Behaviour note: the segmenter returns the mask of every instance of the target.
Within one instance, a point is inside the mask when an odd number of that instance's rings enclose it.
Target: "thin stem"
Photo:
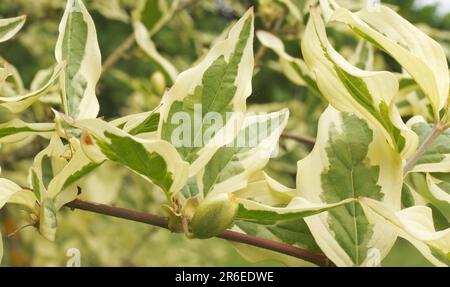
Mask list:
[[[106,71],[116,64],[129,49],[133,47],[136,42],[134,34],[134,32],[132,32],[113,52],[109,55],[102,66],[102,72]],[[179,5],[179,6],[174,9],[172,17],[185,9],[189,6],[195,4],[196,0],[188,0],[190,1],[182,2]]]
[[[264,46],[260,46],[256,53],[255,52],[254,63],[255,63],[254,65],[255,67],[259,67],[261,65],[261,61],[263,57],[267,51],[267,48]]]
[[[131,33],[115,50],[111,53],[105,61],[102,67],[102,72],[104,72],[109,69],[117,63],[128,50],[135,44],[135,40],[134,33]]]
[[[430,133],[419,147],[415,153],[406,163],[403,170],[404,174],[405,178],[410,170],[411,171],[416,164],[419,159],[434,142],[443,132],[449,128],[448,124],[442,125],[439,123],[435,123],[434,127]]]
[[[329,260],[324,254],[313,252],[299,248],[283,243],[252,236],[245,234],[227,230],[217,237],[224,239],[254,246],[270,250],[301,259],[318,265],[319,266],[332,266]],[[96,213],[124,219],[147,224],[163,228],[168,229],[168,218],[152,214],[101,204],[84,201],[77,199],[65,205],[69,208],[83,210]]]
[[[281,138],[289,139],[297,141],[297,142],[305,144],[310,146],[314,146],[316,142],[316,139],[312,137],[307,136],[295,135],[287,133],[283,133],[281,136]]]
[[[268,50],[264,45],[261,45],[257,51],[254,58],[254,65],[257,69],[261,64],[262,59]],[[284,17],[280,17],[275,23],[270,31],[273,33],[276,33],[281,27],[282,22],[283,24]]]

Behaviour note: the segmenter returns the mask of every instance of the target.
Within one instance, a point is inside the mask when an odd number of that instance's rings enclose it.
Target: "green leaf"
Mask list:
[[[253,67],[253,13],[250,9],[231,29],[226,39],[215,44],[203,59],[192,68],[180,74],[172,87],[164,96],[162,100],[160,128],[158,129],[160,138],[177,145],[177,149],[182,158],[191,164],[190,169],[190,176],[195,175],[212,157],[220,145],[225,145],[235,138],[243,119],[243,114],[246,109],[246,98],[251,94],[251,82]],[[203,131],[213,126],[205,115],[212,112],[217,113],[221,121],[222,132],[217,131],[212,139],[203,139]],[[177,144],[181,133],[188,143]],[[186,131],[186,128],[191,131],[188,136],[178,130]],[[226,112],[236,112],[230,117],[226,117]],[[183,125],[179,125],[180,117]]]
[[[12,38],[23,26],[25,22],[27,16],[23,15],[22,16],[14,17],[10,18],[0,19],[0,43],[4,42]]]
[[[27,123],[22,121],[18,119],[15,119],[8,122],[0,124],[0,144],[9,143],[13,143],[21,141],[25,139],[30,136],[37,135],[47,138],[49,138],[55,130],[55,125],[52,123]]]
[[[400,209],[402,181],[402,162],[399,155],[385,140],[380,130],[370,128],[367,122],[353,114],[338,112],[330,106],[320,118],[318,135],[316,145],[310,155],[298,163],[297,188],[300,196],[313,203],[320,204],[333,204],[348,199],[353,199],[363,196],[383,201],[396,209]],[[370,224],[365,216],[359,203],[354,201],[344,206],[334,208],[326,212],[305,219],[322,251],[338,266],[363,266],[369,262],[368,251],[376,248],[380,253],[381,257],[385,256],[395,242],[396,234],[390,228]]]
[[[94,23],[86,8],[81,0],[68,0],[66,8],[59,27],[59,35],[55,49],[55,56],[58,63],[67,62],[67,66],[61,79],[63,90],[63,96],[62,100],[66,114],[74,118],[95,118],[99,110],[99,105],[95,93],[95,88],[101,72],[101,56]]]
[[[393,74],[385,71],[375,72],[362,70],[352,65],[335,50],[328,41],[324,23],[314,8],[307,26],[302,44],[302,51],[307,65],[316,76],[317,84],[322,94],[334,108],[340,111],[354,113],[368,120],[370,125],[382,130],[390,144],[400,152],[404,158],[408,158],[416,150],[418,142],[417,136],[404,124],[394,103],[394,98],[399,88],[399,82]]]
[[[62,72],[65,66],[65,62],[61,62],[55,66],[53,70],[53,73],[46,83],[43,86],[36,90],[20,96],[6,97],[0,97],[0,106],[2,106],[14,113],[18,113],[23,111],[37,101],[48,92],[58,78]]]

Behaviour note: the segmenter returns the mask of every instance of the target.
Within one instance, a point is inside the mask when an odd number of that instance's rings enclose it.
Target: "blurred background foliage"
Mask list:
[[[60,216],[56,243],[49,242],[28,227],[5,240],[4,266],[64,266],[67,260],[66,251],[73,247],[81,250],[82,266],[242,266],[281,265],[275,262],[249,263],[241,257],[231,244],[219,239],[201,240],[189,240],[180,235],[145,225],[64,208]],[[105,70],[96,91],[101,105],[100,115],[109,120],[128,114],[151,110],[157,106],[167,83],[158,68],[134,42],[132,36],[131,14],[138,2],[133,0],[84,0],[96,25]],[[159,52],[180,71],[187,69],[200,58],[224,29],[250,6],[254,6],[256,14],[256,30],[267,30],[282,39],[288,53],[296,57],[301,57],[299,42],[307,17],[299,21],[294,21],[285,6],[276,0],[181,0],[173,16],[152,38]],[[0,18],[27,14],[27,22],[17,36],[0,46],[0,55],[21,73],[13,88],[19,90],[32,87],[37,72],[54,64],[54,48],[58,33],[58,26],[66,0],[1,0],[0,5]],[[287,130],[292,135],[315,136],[318,118],[326,104],[306,88],[293,84],[280,71],[275,54],[262,46],[255,38],[255,75],[253,79],[253,94],[249,99],[250,110],[271,111],[288,106],[292,115]],[[160,205],[166,199],[137,176],[112,164],[106,164],[80,183],[83,199],[161,214]],[[430,35],[440,41],[450,57],[450,14],[443,13],[438,6],[420,6],[413,0],[383,0],[384,4],[392,5],[404,17],[422,28]],[[0,161],[3,176],[25,185],[28,168],[35,153],[45,146],[45,141],[36,138],[13,146],[1,146]],[[287,139],[280,141],[281,148],[278,158],[272,160],[266,169],[268,173],[288,186],[295,187],[296,162],[309,152],[310,147]],[[429,266],[426,261],[404,241],[398,241],[393,251],[382,263],[387,266]],[[3,234],[12,233],[24,224],[19,211],[9,207],[0,212],[0,226]],[[346,33],[332,32],[332,40],[339,51],[349,58],[354,52],[359,41]],[[53,119],[51,110],[40,102],[21,115],[25,121],[44,121]],[[398,72],[400,68],[387,55],[380,53],[381,67]],[[302,11],[306,11],[307,0],[291,0]],[[0,113],[0,123],[10,119],[12,115],[2,109]],[[355,8],[365,5],[363,1],[343,1]],[[8,95],[7,89],[0,92]]]

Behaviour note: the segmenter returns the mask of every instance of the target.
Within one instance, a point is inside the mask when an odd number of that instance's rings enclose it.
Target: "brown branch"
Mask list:
[[[127,51],[133,47],[136,42],[134,32],[132,32],[114,51],[110,54],[104,62],[102,66],[102,72],[106,71],[116,64],[123,56]],[[195,4],[196,0],[188,0],[188,1],[180,3],[179,6],[174,9],[172,17],[185,9],[189,6]]]
[[[306,136],[295,135],[287,133],[283,133],[281,136],[281,138],[294,140],[300,143],[302,143],[310,146],[314,146],[316,142],[316,139],[312,137]]]
[[[437,122],[431,131],[416,151],[413,156],[408,159],[403,169],[404,175],[405,178],[411,169],[412,170],[420,158],[435,141],[437,138],[449,128],[449,124],[441,124]]]
[[[266,249],[294,257],[316,264],[319,266],[331,266],[332,264],[326,256],[320,253],[313,252],[282,243],[253,236],[228,230],[218,236],[219,238],[250,245]],[[168,229],[168,221],[166,217],[156,215],[138,211],[122,208],[112,206],[103,204],[93,203],[77,199],[65,205],[70,208],[82,210],[110,216],[147,224],[163,228]]]
[[[124,54],[134,45],[136,40],[135,39],[134,33],[131,33],[115,50],[111,53],[105,61],[102,66],[102,72],[104,72],[113,66],[117,62],[121,59]]]

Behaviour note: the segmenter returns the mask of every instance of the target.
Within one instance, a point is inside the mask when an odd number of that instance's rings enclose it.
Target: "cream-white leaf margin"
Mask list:
[[[23,26],[26,20],[26,15],[21,15],[23,16],[14,17],[10,18],[0,19],[0,43],[4,42],[12,38]]]
[[[133,23],[135,39],[139,47],[149,56],[151,60],[155,61],[156,63],[170,79],[171,83],[174,83],[178,74],[177,69],[173,66],[171,62],[170,62],[162,56],[160,54],[157,50],[154,43],[150,38],[150,34],[144,25],[140,22]]]
[[[284,207],[279,207],[267,205],[253,200],[240,198],[236,198],[236,201],[240,204],[240,208],[245,209],[245,214],[241,214],[241,211],[238,212],[237,219],[250,220],[285,220],[305,217],[320,213],[356,200],[352,198],[346,199],[336,203],[331,204],[321,203],[314,203],[309,201],[304,198],[298,196],[294,196],[288,205]],[[256,214],[251,215],[252,211]]]
[[[444,201],[448,203],[450,208],[450,194],[440,188],[437,184],[439,184],[441,181],[438,179],[429,174],[427,174],[427,181],[430,192],[436,200]]]
[[[87,37],[84,51],[75,51],[83,54],[79,69],[76,74],[72,76],[78,79],[83,78],[86,83],[78,108],[78,112],[70,115],[78,119],[88,118],[94,118],[98,115],[99,109],[99,104],[95,94],[96,85],[100,77],[101,71],[101,56],[95,25],[87,9],[81,0],[68,0],[64,13],[59,26],[59,36],[56,43],[55,50],[55,58],[59,64],[67,60],[69,63],[71,55],[63,55],[63,43],[65,36],[67,25],[71,25],[71,13],[76,12],[81,12],[83,16],[83,20],[87,26]],[[67,93],[66,78],[69,74],[75,72],[66,70],[61,77],[61,85],[63,93],[63,102],[66,113],[68,110],[67,106],[69,101]],[[77,84],[72,81],[67,81],[68,85]],[[81,89],[82,88],[78,86],[74,88]]]
[[[105,136],[105,131],[121,137],[127,137],[140,144],[150,153],[157,153],[163,158],[166,163],[168,171],[172,173],[173,177],[173,181],[168,193],[174,194],[181,190],[188,178],[188,172],[189,164],[182,160],[175,148],[168,142],[161,140],[148,140],[129,135],[129,134],[111,124],[99,119],[84,119],[72,123],[72,125],[85,131],[81,139],[81,146],[86,155],[90,158],[91,161],[99,163],[107,159],[107,158],[93,142],[91,135],[93,135],[103,140],[109,141]]]
[[[19,113],[26,109],[39,99],[40,97],[44,96],[54,83],[63,70],[66,62],[62,61],[53,68],[53,73],[47,82],[40,88],[35,91],[28,93],[24,95],[11,97],[0,97],[0,106],[2,106],[14,113]]]
[[[71,140],[71,147],[73,155],[67,163],[56,175],[50,182],[48,186],[48,196],[56,200],[56,208],[58,209],[71,200],[75,199],[76,195],[76,188],[72,188],[68,187],[69,191],[66,192],[64,188],[66,182],[70,177],[79,172],[85,167],[91,164],[91,160],[86,156],[77,140]],[[59,197],[63,197],[70,198],[68,199],[63,199]]]
[[[405,141],[403,149],[401,151],[403,157],[407,158],[415,152],[418,144],[418,136],[406,126],[402,120],[395,105],[394,99],[399,89],[399,84],[394,74],[385,71],[375,72],[362,70],[352,65],[337,52],[328,41],[324,23],[316,9],[311,9],[311,16],[306,29],[302,43],[302,50],[305,61],[310,70],[316,75],[317,84],[322,94],[334,108],[340,111],[354,113],[368,120],[371,125],[376,127],[382,131],[387,139],[393,147],[397,148],[396,140],[393,138],[392,131],[389,131],[362,102],[372,101],[374,112],[381,115],[380,104],[385,104],[389,110],[389,114],[383,121],[390,121],[394,127],[398,128]],[[365,87],[361,87],[358,83],[351,83],[353,90],[353,94],[348,90],[337,73],[336,69],[340,69],[363,83]],[[352,82],[351,77],[347,81]]]
[[[214,184],[213,188],[209,191],[208,195],[220,193],[228,193],[236,191],[246,187],[248,183],[249,178],[256,172],[263,169],[273,155],[277,151],[279,139],[288,122],[289,114],[289,110],[287,109],[280,110],[282,111],[265,114],[250,115],[245,118],[240,131],[245,131],[249,126],[258,125],[257,130],[251,130],[249,137],[254,137],[261,138],[261,135],[257,133],[263,128],[270,128],[268,127],[264,127],[259,123],[269,121],[276,126],[275,130],[271,131],[271,134],[243,153],[242,158],[238,163],[240,164],[243,170],[219,183]],[[197,174],[197,183],[200,191],[203,195],[203,177],[206,169],[209,163]],[[243,141],[249,140],[245,134]],[[244,144],[250,144],[246,142],[240,142]],[[236,144],[240,144],[238,139]],[[277,120],[272,123],[271,120]],[[228,169],[227,165],[224,169]],[[220,152],[221,148],[217,151]]]
[[[239,66],[235,84],[237,88],[234,96],[232,100],[233,108],[233,114],[223,128],[224,133],[219,133],[205,146],[198,152],[198,158],[191,164],[189,172],[190,176],[196,175],[200,170],[210,159],[219,147],[228,143],[226,140],[232,141],[235,137],[243,120],[244,114],[246,110],[246,100],[250,95],[252,91],[252,80],[254,63],[253,50],[253,20],[253,8],[250,8],[230,30],[226,39],[216,42],[207,54],[193,67],[179,74],[175,83],[164,95],[161,102],[161,117],[158,137],[161,138],[161,134],[163,123],[168,121],[169,112],[172,105],[175,101],[181,101],[189,95],[193,94],[195,88],[201,84],[204,73],[216,59],[223,55],[227,60],[233,52],[243,27],[249,16],[252,20],[251,31]],[[226,134],[225,138],[221,135]]]
[[[316,144],[312,152],[305,158],[298,162],[297,183],[297,187],[298,195],[313,203],[319,204],[324,202],[321,196],[323,192],[321,174],[328,169],[330,164],[325,149],[329,141],[329,131],[331,125],[335,125],[336,129],[340,130],[341,120],[340,113],[330,106],[322,115],[319,121],[319,129]],[[373,133],[373,140],[369,147],[368,154],[366,160],[370,160],[370,166],[379,166],[379,173],[378,184],[381,188],[380,192],[384,194],[383,201],[394,209],[400,209],[401,189],[403,183],[402,176],[402,162],[399,156],[385,140],[378,129],[372,129]],[[328,221],[328,211],[320,214],[305,218],[307,224],[317,243],[326,256],[338,266],[353,266],[353,261],[337,241],[334,233],[330,228]],[[392,232],[392,228],[380,225],[373,226],[373,234],[367,248],[377,248],[380,252],[382,258],[388,254],[396,239],[396,235]],[[370,258],[366,258],[361,265],[366,264]]]
[[[0,144],[5,144],[18,142],[23,140],[30,136],[38,135],[45,138],[50,138],[52,134],[55,130],[55,123],[27,123],[19,119],[14,119],[4,123],[0,123]]]
[[[234,194],[236,198],[242,198],[254,200],[260,203],[273,206],[283,205],[287,205],[297,193],[295,189],[290,188],[282,184],[273,178],[269,176],[265,171],[260,170],[251,175],[245,188],[235,192]]]
[[[435,177],[431,174],[426,174],[426,182],[428,188],[420,190],[418,193],[424,197],[428,201],[440,210],[445,217],[450,218],[450,194],[445,190],[438,185],[443,181]]]
[[[438,43],[412,24],[400,16],[390,8],[380,5],[379,9],[370,9],[365,8],[356,13],[354,13],[344,8],[337,8],[332,15],[330,21],[337,21],[345,23],[353,29],[353,31],[387,52],[411,75],[420,86],[429,99],[436,117],[439,117],[439,113],[441,109],[446,107],[447,103],[449,87],[449,82],[448,67],[445,53],[442,47]]]
[[[268,32],[260,30],[256,32],[256,36],[262,45],[274,51],[278,55],[279,59],[279,63],[282,71],[289,80],[298,85],[303,86],[307,86],[306,77],[313,78],[306,65],[302,59],[294,57],[286,53],[284,45],[282,41],[274,35]]]
[[[418,249],[427,260],[437,266],[444,267],[448,267],[450,262],[450,228],[440,231],[436,231],[433,223],[432,210],[426,206],[415,206],[398,211],[393,210],[381,202],[367,198],[359,198],[367,217],[371,223],[388,225],[396,229],[399,236],[407,240]],[[442,254],[437,255],[438,252]]]
[[[40,197],[39,200],[41,202],[46,198],[50,196],[44,184],[44,177],[45,173],[42,168],[44,158],[48,158],[50,161],[51,166],[50,166],[52,174],[55,176],[62,170],[67,163],[67,160],[63,157],[68,150],[64,145],[59,137],[54,133],[53,134],[47,147],[36,155],[30,168],[29,173],[28,181],[30,186],[33,187],[33,174],[35,174],[38,180]]]

